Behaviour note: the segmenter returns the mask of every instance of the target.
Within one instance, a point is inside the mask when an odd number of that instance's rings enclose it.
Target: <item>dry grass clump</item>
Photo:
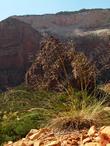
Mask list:
[[[110,94],[110,83],[106,83],[103,85],[101,85],[100,89],[104,91],[109,94]]]
[[[57,39],[53,37],[51,37],[44,39],[41,43],[41,48],[39,53],[35,61],[26,74],[26,84],[33,89],[40,89],[56,91],[64,91],[68,86],[70,83],[72,86],[72,87],[80,89],[86,89],[93,88],[95,84],[96,73],[96,69],[94,65],[92,64],[91,63],[83,53],[77,52],[76,53],[75,48],[73,42],[63,43],[61,42]]]
[[[104,104],[106,99],[105,97],[103,100],[97,100],[95,96],[90,95],[89,96],[87,92],[83,91],[80,91],[75,93],[75,92],[68,96],[70,99],[70,105],[67,105],[71,107],[70,108],[69,110],[61,113],[54,119],[53,120],[50,125],[51,125],[50,127],[57,131],[66,131],[77,130],[81,130],[85,128],[87,129],[91,127],[93,125],[95,125],[99,127],[103,125],[109,125],[110,123],[110,112],[107,110],[105,110],[106,105]]]

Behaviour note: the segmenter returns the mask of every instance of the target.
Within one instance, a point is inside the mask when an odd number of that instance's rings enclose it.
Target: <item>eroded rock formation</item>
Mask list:
[[[24,80],[24,75],[26,71],[29,67],[33,61],[34,57],[35,59],[35,54],[38,52],[39,48],[39,44],[41,37],[41,35],[36,31],[29,26],[29,25],[12,18],[8,18],[0,23],[0,86],[4,87],[8,86],[12,86],[16,85],[20,83]]]

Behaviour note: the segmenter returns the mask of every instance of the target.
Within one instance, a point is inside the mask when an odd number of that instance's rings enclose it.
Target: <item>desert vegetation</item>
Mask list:
[[[66,43],[63,43],[57,39],[51,36],[45,39],[41,42],[41,46],[40,51],[35,60],[35,61],[30,68],[26,74],[26,82],[27,86],[32,87],[32,89],[39,89],[58,91],[63,91],[68,88],[69,84],[70,85],[75,88],[81,90],[87,89],[89,90],[95,87],[96,78],[97,74],[97,70],[94,64],[91,63],[83,53],[79,53],[75,51],[74,43],[70,41]]]
[[[73,91],[73,88],[69,88],[68,91],[62,92],[37,91],[33,91],[29,89],[26,87],[21,86],[0,95],[0,100],[1,104],[0,111],[1,109],[0,118],[0,141],[1,145],[4,142],[12,140],[14,141],[19,139],[25,136],[30,130],[35,128],[38,129],[44,127],[48,127],[54,130],[55,132],[81,130],[85,128],[89,130],[90,126],[95,125],[99,127],[103,125],[109,125],[110,117],[110,112],[105,107],[107,106],[106,101],[107,96],[102,99],[103,100],[98,100],[95,95],[91,95],[89,94],[85,91],[79,91],[75,89]]]
[[[87,128],[88,129],[92,124],[99,126],[99,127],[103,125],[109,125],[110,118],[110,114],[109,111],[105,110],[106,105],[103,103],[105,103],[105,99],[101,100],[96,99],[95,95],[90,95],[85,91],[69,90],[68,88],[68,92],[61,92],[37,91],[33,91],[25,87],[21,86],[0,95],[1,106],[0,121],[0,142],[2,143],[6,141],[13,140],[15,140],[14,141],[23,137],[28,133],[30,129],[37,128],[37,129],[43,127],[50,127],[57,132],[60,131],[82,130],[83,128]]]
[[[81,130],[85,128],[88,129],[93,125],[99,127],[110,124],[110,111],[105,107],[109,107],[109,94],[105,94],[99,89],[96,83],[97,77],[97,69],[95,65],[91,63],[83,53],[79,53],[75,51],[74,43],[70,42],[66,44],[62,43],[58,40],[52,37],[50,37],[42,41],[40,51],[36,58],[34,62],[27,73],[25,79],[26,84],[21,85],[6,92],[0,94],[0,144],[3,144],[4,142],[13,140],[14,141],[19,139],[25,136],[31,129],[44,127],[48,127],[54,130],[55,132]]]

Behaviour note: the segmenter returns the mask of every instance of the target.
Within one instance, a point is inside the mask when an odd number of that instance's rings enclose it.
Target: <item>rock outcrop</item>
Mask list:
[[[8,144],[4,144],[4,146],[109,146],[110,144],[110,126],[105,127],[101,127],[98,131],[93,125],[89,130],[75,131],[74,131],[70,133],[59,134],[55,133],[50,129],[44,128],[45,129],[36,130],[38,129],[33,129],[28,133],[26,137],[18,141],[13,143],[12,141],[8,142]]]
[[[8,86],[14,86],[20,83],[24,80],[24,75],[26,71],[30,66],[32,63],[35,56],[39,49],[39,44],[41,37],[41,35],[29,25],[19,21],[13,18],[8,18],[0,23],[0,85],[2,88]]]

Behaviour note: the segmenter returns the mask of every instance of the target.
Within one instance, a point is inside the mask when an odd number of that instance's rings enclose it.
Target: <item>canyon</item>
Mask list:
[[[61,12],[54,14],[36,15],[16,16],[12,16],[0,22],[0,86],[1,90],[5,90],[6,88],[15,86],[20,84],[25,81],[25,74],[28,70],[34,61],[39,52],[40,48],[40,43],[43,38],[49,36],[54,36],[64,42],[71,40],[74,42],[74,46],[76,51],[83,52],[88,58],[91,62],[95,63],[100,73],[99,80],[101,82],[109,81],[110,79],[110,41],[110,9],[94,9],[88,10],[84,9],[79,11],[73,12]]]

